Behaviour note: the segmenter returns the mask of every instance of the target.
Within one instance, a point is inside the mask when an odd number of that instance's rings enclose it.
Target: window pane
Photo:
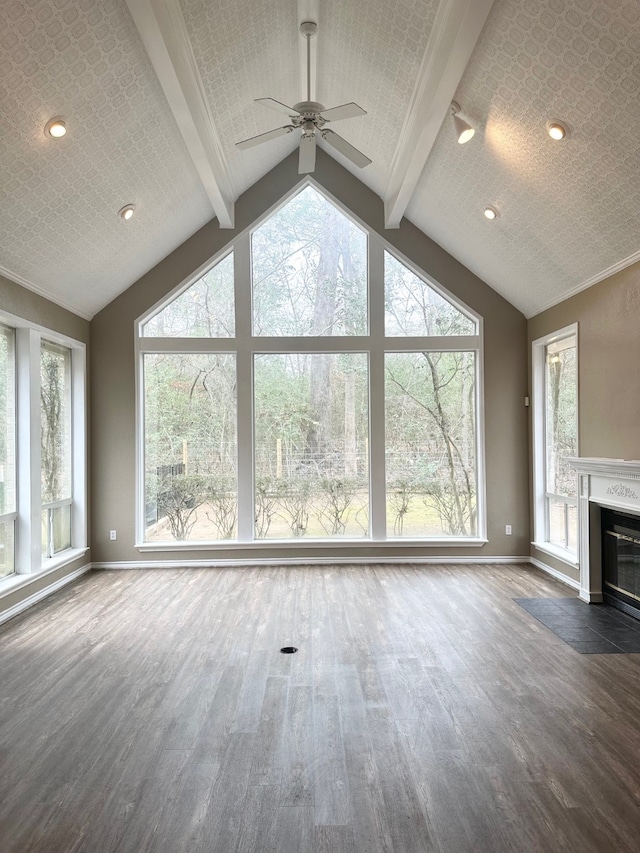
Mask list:
[[[386,355],[386,442],[387,536],[467,536],[476,534],[476,477],[475,354],[468,352],[418,352]]]
[[[577,397],[576,350],[575,343],[569,347],[566,341],[547,347],[546,390],[546,449],[547,471],[547,492],[558,495],[569,496],[577,496],[577,477],[575,469],[566,461],[566,456],[577,456]]]
[[[477,334],[477,325],[475,321],[466,316],[392,255],[386,251],[384,255],[385,297],[385,332],[387,336],[426,336],[471,335]]]
[[[236,537],[237,503],[235,356],[228,354],[154,354],[144,356],[145,407],[145,524],[147,541],[232,539]]]
[[[565,538],[565,510],[566,504],[561,501],[550,499],[548,503],[549,507],[549,543],[564,548],[567,544]]]
[[[568,508],[568,540],[567,547],[571,550],[577,552],[578,523],[577,514],[577,506],[569,505]]]
[[[42,540],[42,557],[47,558],[71,547],[71,505],[66,505],[42,510],[41,526]]]
[[[15,438],[16,434],[15,419],[15,364],[14,333],[12,329],[0,326],[0,514],[11,512],[15,511]]]
[[[233,337],[235,333],[234,302],[234,263],[232,252],[222,260],[145,324],[142,331],[143,336],[162,337],[201,337],[208,338]]]
[[[71,353],[68,348],[43,340],[41,344],[41,468],[42,502],[46,504],[71,497]]]
[[[327,538],[368,536],[369,527],[368,460],[368,362],[365,354],[298,354],[259,355],[255,356],[255,428],[256,444],[255,477],[256,483],[255,538],[289,539],[302,537]]]
[[[15,548],[14,537],[15,525],[14,521],[0,523],[0,578],[5,577],[15,572]]]
[[[252,237],[252,278],[253,284],[254,334],[270,336],[322,336],[367,334],[367,236],[332,204],[312,187],[307,187],[255,231]]]

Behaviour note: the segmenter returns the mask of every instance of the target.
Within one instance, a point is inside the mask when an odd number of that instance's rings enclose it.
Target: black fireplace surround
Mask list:
[[[604,601],[640,619],[640,517],[609,509],[601,509],[603,585],[603,595]]]

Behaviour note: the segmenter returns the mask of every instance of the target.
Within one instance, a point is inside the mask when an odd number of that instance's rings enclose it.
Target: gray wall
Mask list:
[[[370,226],[444,286],[485,318],[485,411],[488,525],[488,544],[480,548],[440,548],[366,545],[347,549],[337,545],[283,550],[280,554],[272,548],[258,549],[139,553],[135,548],[135,398],[134,321],[250,224],[300,180],[294,153],[243,195],[236,203],[236,231],[219,229],[215,220],[208,224],[98,314],[91,322],[92,356],[92,552],[95,563],[131,561],[319,557],[472,556],[528,555],[530,543],[527,454],[527,415],[523,404],[527,383],[526,319],[523,315],[405,219],[399,230],[383,231],[383,202],[357,179],[320,150],[315,179]],[[118,541],[108,540],[109,529],[118,529]],[[505,522],[513,526],[513,536],[504,536]]]
[[[35,293],[5,278],[0,275],[0,308],[4,311],[89,345],[90,326],[88,321],[47,300]],[[82,558],[43,576],[36,575],[28,584],[4,595],[0,592],[0,616],[4,610],[11,609],[30,596],[44,589],[91,562],[91,551]],[[87,345],[87,364],[89,373],[89,349]],[[90,500],[88,510],[90,516]]]
[[[640,460],[640,335],[637,330],[640,313],[640,264],[636,264],[528,320],[529,351],[533,340],[574,323],[578,323],[579,395],[579,455],[589,457],[604,457]],[[534,549],[531,555],[577,579],[578,572]]]

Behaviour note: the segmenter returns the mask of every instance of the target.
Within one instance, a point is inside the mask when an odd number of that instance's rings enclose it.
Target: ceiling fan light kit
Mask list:
[[[306,60],[307,84],[306,99],[290,107],[272,98],[260,98],[255,101],[286,115],[292,120],[290,124],[236,143],[237,147],[243,150],[297,130],[301,131],[298,172],[303,175],[315,171],[317,135],[361,169],[373,161],[325,125],[333,122],[365,115],[366,111],[353,102],[326,109],[321,103],[311,100],[311,80],[310,40],[317,34],[317,23],[308,20],[300,25],[300,32],[307,42]]]

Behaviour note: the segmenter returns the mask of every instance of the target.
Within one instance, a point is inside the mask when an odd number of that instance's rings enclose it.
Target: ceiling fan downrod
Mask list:
[[[235,143],[239,149],[249,148],[290,133],[296,130],[301,130],[299,165],[298,170],[300,174],[307,174],[314,171],[316,158],[316,137],[321,136],[323,140],[358,167],[363,168],[371,163],[370,159],[327,125],[342,120],[366,115],[366,111],[354,102],[350,102],[328,109],[318,102],[311,101],[311,52],[310,41],[317,35],[318,27],[314,21],[303,21],[299,27],[299,32],[306,40],[306,101],[302,101],[291,107],[272,98],[260,98],[255,101],[288,116],[289,124]]]
[[[311,21],[306,21],[300,24],[300,32],[306,40],[306,45],[307,49],[306,54],[307,86],[307,102],[311,102],[310,75],[311,70],[310,47],[310,40],[316,36],[318,28],[316,23]]]

